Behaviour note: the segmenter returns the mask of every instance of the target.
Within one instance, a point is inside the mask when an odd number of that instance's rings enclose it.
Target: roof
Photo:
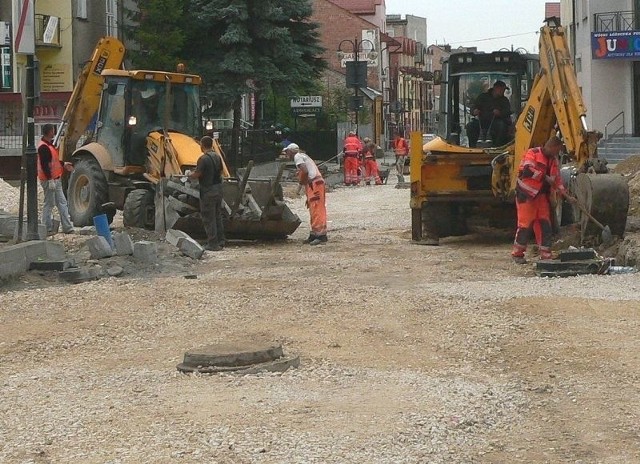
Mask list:
[[[376,6],[383,4],[384,0],[328,0],[333,3],[355,14],[375,14],[376,10]]]

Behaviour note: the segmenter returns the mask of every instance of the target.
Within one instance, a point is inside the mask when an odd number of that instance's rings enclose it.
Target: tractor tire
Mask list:
[[[143,189],[135,189],[128,194],[125,200],[123,211],[123,223],[125,227],[134,227],[152,230],[155,228],[155,203],[154,194],[151,190]]]
[[[93,217],[103,213],[102,209],[102,205],[108,202],[108,184],[105,176],[98,162],[93,158],[89,157],[85,157],[76,162],[74,166],[74,170],[69,177],[67,196],[69,211],[74,226],[79,227],[93,225]],[[114,213],[105,211],[109,223],[112,222]]]

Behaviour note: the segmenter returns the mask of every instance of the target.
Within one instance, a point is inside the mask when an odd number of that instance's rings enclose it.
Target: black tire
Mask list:
[[[77,161],[74,165],[74,170],[70,175],[67,193],[69,211],[73,224],[78,227],[93,225],[93,217],[102,213],[102,205],[108,202],[108,184],[105,176],[98,162],[93,157],[85,157]],[[106,212],[109,224],[113,217],[113,212]]]
[[[123,211],[123,223],[125,227],[136,227],[151,230],[155,229],[155,203],[153,191],[145,189],[135,189],[128,194],[125,200]]]

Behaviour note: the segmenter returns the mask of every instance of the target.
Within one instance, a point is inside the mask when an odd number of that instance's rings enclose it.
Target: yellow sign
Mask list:
[[[69,65],[62,63],[58,63],[56,64],[51,64],[41,65],[41,92],[61,92],[68,91],[71,87]]]

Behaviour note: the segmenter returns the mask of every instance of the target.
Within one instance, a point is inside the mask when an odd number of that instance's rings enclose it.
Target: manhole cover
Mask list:
[[[250,343],[226,343],[210,345],[185,352],[183,362],[177,365],[177,369],[182,372],[216,373],[221,372],[237,372],[245,374],[267,371],[277,372],[286,370],[290,367],[297,367],[299,363],[299,356],[285,355],[280,344],[263,344],[248,342]]]

